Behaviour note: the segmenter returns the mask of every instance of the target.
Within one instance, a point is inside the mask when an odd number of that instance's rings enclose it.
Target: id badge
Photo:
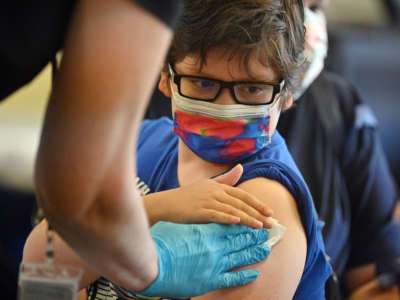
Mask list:
[[[79,288],[79,284],[82,274],[82,270],[75,267],[44,263],[21,263],[20,268],[18,287],[18,300],[76,300],[77,298]]]

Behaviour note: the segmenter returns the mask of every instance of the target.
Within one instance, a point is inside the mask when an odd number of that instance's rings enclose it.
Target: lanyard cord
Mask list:
[[[46,242],[45,259],[45,263],[49,265],[53,265],[54,264],[55,254],[54,233],[54,232],[53,228],[49,222],[48,221],[48,225],[46,233]],[[58,69],[56,57],[54,56],[51,61],[52,71],[52,88],[54,88],[56,74]]]
[[[48,222],[48,226],[46,234],[47,241],[46,245],[45,258],[45,263],[49,265],[55,264],[54,263],[55,254],[54,235],[54,231],[51,226]]]

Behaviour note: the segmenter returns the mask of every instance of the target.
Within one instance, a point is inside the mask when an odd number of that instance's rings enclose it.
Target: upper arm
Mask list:
[[[92,282],[101,277],[87,265],[62,239],[57,233],[54,233],[55,261],[55,263],[62,265],[66,265],[81,268],[83,271],[83,275],[80,284],[80,288],[84,288]],[[44,220],[35,227],[27,238],[23,251],[23,255],[22,262],[43,262],[47,245],[47,232],[48,224],[46,220]]]
[[[221,299],[292,299],[301,278],[305,264],[307,249],[307,240],[297,208],[296,201],[286,188],[278,182],[264,178],[256,178],[242,183],[239,187],[253,194],[266,203],[274,210],[274,216],[287,230],[280,242],[271,248],[271,253],[267,259],[260,263],[246,268],[255,268],[260,271],[260,276],[253,282],[245,286],[220,290],[197,298],[202,300]]]

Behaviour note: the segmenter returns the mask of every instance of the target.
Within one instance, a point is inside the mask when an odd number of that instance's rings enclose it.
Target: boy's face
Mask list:
[[[208,53],[206,62],[200,70],[200,62],[197,56],[188,55],[182,60],[177,63],[173,66],[175,73],[180,74],[191,75],[216,79],[228,82],[235,81],[248,81],[267,82],[278,83],[282,80],[273,69],[265,66],[260,63],[256,57],[250,57],[249,62],[249,70],[246,69],[238,56],[231,57],[223,49],[217,48]],[[171,97],[170,87],[177,91],[177,86],[171,82],[167,73],[163,72],[159,84],[159,89],[166,97]],[[237,104],[233,98],[229,89],[225,88],[213,103],[222,105],[233,104]],[[271,115],[271,129],[273,134],[279,117],[280,108]],[[290,107],[292,102],[290,97],[286,102],[284,98],[280,100],[276,97],[275,101],[282,101],[283,104],[282,109],[286,109]]]

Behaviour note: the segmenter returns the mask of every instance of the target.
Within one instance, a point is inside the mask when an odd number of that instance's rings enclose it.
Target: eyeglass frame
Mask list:
[[[174,70],[172,66],[168,62],[168,68],[170,73],[172,77],[173,82],[177,85],[178,89],[178,93],[182,96],[187,98],[199,101],[212,102],[216,100],[219,96],[223,88],[227,88],[230,90],[232,97],[236,103],[244,105],[258,106],[261,105],[268,105],[274,102],[275,98],[283,89],[285,85],[285,80],[283,80],[279,83],[274,83],[258,81],[234,81],[228,82],[216,79],[199,76],[182,74],[177,74]],[[181,89],[181,77],[191,78],[195,78],[207,80],[219,83],[220,84],[219,89],[215,97],[211,99],[202,99],[196,98],[182,94]],[[271,100],[266,103],[246,103],[240,102],[237,98],[235,93],[234,88],[238,84],[264,84],[269,85],[273,87],[273,94],[272,92]]]

